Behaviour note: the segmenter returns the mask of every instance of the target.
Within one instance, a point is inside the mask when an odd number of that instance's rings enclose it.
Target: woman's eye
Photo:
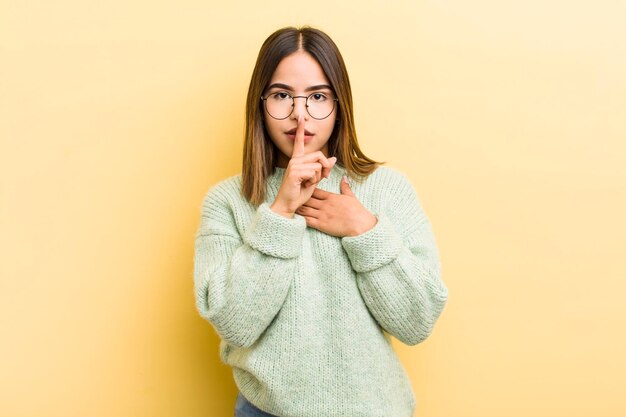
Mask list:
[[[290,97],[287,93],[283,92],[279,92],[272,94],[272,98],[276,99],[277,100],[284,100],[289,98]]]
[[[327,98],[325,94],[321,93],[315,93],[311,95],[311,99],[314,101],[325,101]]]

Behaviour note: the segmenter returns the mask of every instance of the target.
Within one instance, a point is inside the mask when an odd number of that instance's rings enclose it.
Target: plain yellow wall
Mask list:
[[[227,417],[233,414],[236,390],[230,370],[218,360],[218,336],[196,313],[193,296],[193,247],[202,196],[213,183],[240,171],[245,93],[260,45],[272,31],[286,25],[312,24],[328,32],[340,47],[351,75],[360,143],[366,154],[408,174],[431,220],[441,252],[444,278],[450,292],[449,303],[429,340],[411,348],[393,340],[414,384],[420,417],[624,416],[626,377],[625,228],[626,198],[626,4],[616,1],[367,1],[265,2],[157,1],[60,1],[12,2],[0,1],[0,321],[0,416],[202,416]]]

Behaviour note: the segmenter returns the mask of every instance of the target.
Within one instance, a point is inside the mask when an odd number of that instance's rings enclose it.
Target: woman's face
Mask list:
[[[304,117],[305,125],[305,153],[311,153],[321,150],[326,157],[332,157],[328,153],[327,142],[333,131],[337,113],[337,106],[335,105],[330,116],[320,120],[314,118],[306,111],[306,98],[295,98],[293,111],[287,118],[279,120],[269,116],[264,103],[263,110],[265,126],[273,142],[279,150],[277,166],[285,168],[292,157],[295,135],[287,133],[295,132],[300,114]],[[321,93],[330,94],[334,97],[331,86],[320,65],[309,53],[302,51],[297,51],[282,59],[272,76],[268,87],[262,96],[267,97],[274,93],[286,92],[291,96],[308,96],[314,93]],[[322,95],[315,95],[310,101],[317,100]]]

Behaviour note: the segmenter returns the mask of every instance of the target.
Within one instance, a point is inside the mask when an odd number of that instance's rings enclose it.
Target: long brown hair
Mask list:
[[[349,177],[357,181],[361,181],[375,170],[381,163],[367,157],[359,148],[354,124],[352,94],[348,74],[342,57],[336,45],[329,36],[320,30],[308,26],[298,27],[287,27],[277,30],[266,39],[261,48],[252,75],[248,91],[246,106],[246,123],[242,171],[242,194],[251,203],[257,206],[265,200],[266,179],[273,173],[278,151],[263,124],[263,108],[260,97],[267,87],[275,70],[282,59],[299,50],[305,51],[318,61],[330,83],[338,100],[338,114],[337,123],[328,141],[329,155],[338,157],[336,163],[344,167]]]

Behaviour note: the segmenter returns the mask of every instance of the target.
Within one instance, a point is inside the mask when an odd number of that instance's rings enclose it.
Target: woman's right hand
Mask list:
[[[303,204],[310,199],[317,184],[323,178],[329,177],[331,170],[337,159],[336,157],[327,158],[321,151],[305,154],[304,135],[305,125],[303,116],[299,116],[292,155],[285,172],[282,183],[274,202],[271,206],[272,210],[286,217],[292,218],[296,210]]]

